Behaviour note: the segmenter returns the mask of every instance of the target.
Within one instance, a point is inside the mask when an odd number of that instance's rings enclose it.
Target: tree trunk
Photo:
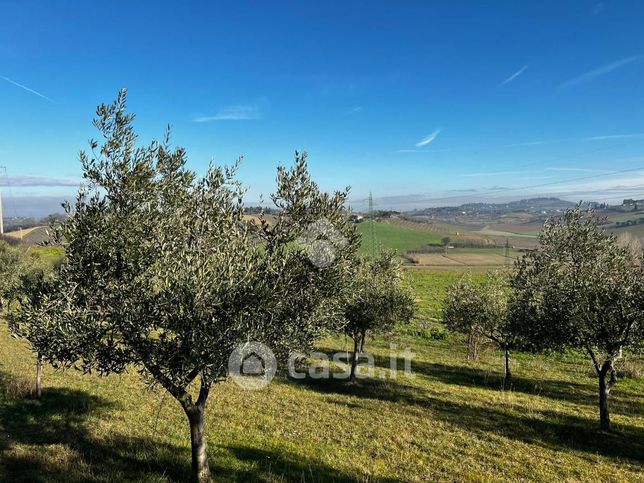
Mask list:
[[[503,389],[510,389],[512,381],[512,377],[510,365],[510,353],[508,344],[504,344],[504,368]]]
[[[361,334],[360,351],[360,353],[363,353],[365,348],[366,332],[367,331],[363,331]]]
[[[480,335],[474,327],[471,327],[468,334],[467,347],[467,360],[477,360],[479,355],[480,341]]]
[[[606,388],[606,383],[605,378],[600,376],[599,379],[599,400],[600,422],[600,427],[602,430],[611,431],[611,423],[610,419],[608,399],[610,390]]]
[[[204,408],[196,405],[187,413],[190,424],[192,457],[192,473],[194,481],[200,483],[210,482],[210,472],[207,457],[207,448],[205,432],[205,427]]]
[[[616,375],[612,361],[608,360],[603,363],[598,373],[599,385],[599,401],[600,423],[600,428],[607,431],[611,431],[611,425],[609,409],[609,396],[612,387],[616,381]],[[610,372],[610,377],[609,382],[605,380]]]
[[[42,392],[41,380],[42,376],[42,371],[43,361],[42,357],[39,353],[37,357],[36,378],[36,394],[37,398],[41,398]]]
[[[360,336],[358,335],[353,339],[354,343],[353,353],[351,359],[351,366],[349,382],[355,382],[356,378],[356,371],[358,354],[359,346],[359,340]]]
[[[211,481],[210,471],[207,456],[207,447],[205,431],[205,409],[209,391],[209,385],[202,377],[200,392],[196,404],[193,402],[192,398],[189,394],[185,393],[178,398],[188,418],[190,426],[192,461],[192,481],[199,483],[206,483]]]

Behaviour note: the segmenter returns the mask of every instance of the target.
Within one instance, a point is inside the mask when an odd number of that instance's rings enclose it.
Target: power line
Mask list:
[[[644,169],[644,167],[640,167],[631,169],[616,171],[594,175],[574,178],[528,186],[524,186],[512,188],[503,188],[481,192],[471,193],[474,195],[483,195],[537,188],[562,184],[569,182],[578,181],[617,174],[632,172]],[[644,141],[644,139],[637,140],[610,146],[606,146],[563,158],[546,161],[541,160],[523,164],[510,166],[506,169],[522,169],[540,164],[544,164],[563,163],[590,155],[600,151],[616,149],[627,147]],[[439,201],[463,198],[464,194],[428,199],[425,201]],[[356,199],[351,202],[359,202],[368,201],[368,199]],[[418,203],[417,199],[406,203]],[[403,200],[397,204],[406,204]]]
[[[553,186],[570,182],[579,181],[620,174],[644,170],[644,166],[640,167],[586,176],[582,177],[570,178],[564,180],[525,186],[510,188],[500,188],[492,190],[473,193],[471,194],[480,195],[487,195],[492,194],[505,193],[514,191],[523,190]],[[420,201],[443,201],[453,199],[462,199],[464,194],[434,198],[430,198]],[[420,200],[412,200],[407,202],[403,201],[397,203],[399,204],[412,203],[418,203]]]

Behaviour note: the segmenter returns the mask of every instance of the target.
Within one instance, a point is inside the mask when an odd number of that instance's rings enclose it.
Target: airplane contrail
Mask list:
[[[0,75],[0,78],[24,90],[40,97],[53,103],[54,101],[50,98],[26,86],[12,80],[4,76]]]

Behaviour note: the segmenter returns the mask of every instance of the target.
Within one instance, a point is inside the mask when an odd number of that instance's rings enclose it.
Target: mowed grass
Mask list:
[[[502,354],[490,347],[477,362],[466,362],[464,340],[456,335],[440,341],[397,334],[368,341],[368,350],[375,355],[376,373],[352,386],[336,379],[292,381],[280,376],[264,391],[245,391],[228,381],[213,388],[207,411],[210,466],[217,481],[329,481],[544,480],[641,481],[644,470],[644,380],[625,378],[614,388],[611,404],[616,432],[606,435],[597,429],[596,382],[585,357],[575,354],[547,357],[516,353],[514,358],[515,388],[505,393],[500,390]],[[4,326],[0,327],[0,481],[186,481],[189,477],[189,435],[185,417],[178,404],[159,390],[146,387],[135,372],[106,378],[69,371],[45,370],[43,400],[20,396],[17,381],[33,379],[34,361],[24,342],[10,338]],[[413,285],[420,308],[418,318],[437,325],[445,288],[463,274],[408,270],[407,275]],[[413,377],[390,373],[390,343],[399,358],[406,347],[413,351]],[[322,352],[347,350],[351,344],[342,336],[332,336],[318,344]],[[395,360],[402,369],[403,359]]]

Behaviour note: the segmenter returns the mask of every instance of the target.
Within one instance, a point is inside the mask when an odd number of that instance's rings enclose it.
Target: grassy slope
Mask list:
[[[375,222],[375,233],[376,243],[385,248],[394,250],[398,253],[402,253],[409,250],[417,249],[424,245],[432,243],[440,243],[444,235],[432,233],[424,230],[418,230],[392,224]],[[369,249],[370,222],[366,221],[358,224],[358,230],[363,236],[363,241],[361,249],[362,253],[367,253]]]
[[[36,253],[44,260],[49,263],[54,263],[64,255],[64,250],[62,247],[52,246],[32,246],[27,249]]]
[[[412,366],[415,378],[400,376],[396,380],[372,378],[351,386],[333,380],[290,382],[280,378],[262,392],[243,391],[231,383],[222,384],[213,390],[208,409],[208,432],[211,467],[221,481],[399,481],[511,479],[635,480],[644,472],[644,380],[621,379],[613,392],[612,409],[617,433],[606,436],[596,431],[595,384],[587,359],[572,355],[547,358],[521,354],[515,356],[516,389],[511,392],[499,392],[501,353],[489,349],[477,363],[464,361],[465,346],[459,336],[440,341],[398,336],[368,342],[382,373],[387,375],[389,343],[394,341],[400,349],[409,346],[416,355]],[[39,402],[27,398],[9,399],[0,395],[0,481],[163,481],[188,479],[189,439],[185,417],[178,405],[160,391],[145,388],[136,374],[108,377],[84,376],[73,371],[57,372],[47,366],[43,399]],[[22,342],[13,339],[0,327],[0,387],[10,387],[15,379],[33,377],[33,359]],[[446,286],[461,275],[409,271],[420,307],[419,319],[440,318],[440,302]],[[349,347],[345,338],[335,337],[322,342],[321,348],[335,350]]]

